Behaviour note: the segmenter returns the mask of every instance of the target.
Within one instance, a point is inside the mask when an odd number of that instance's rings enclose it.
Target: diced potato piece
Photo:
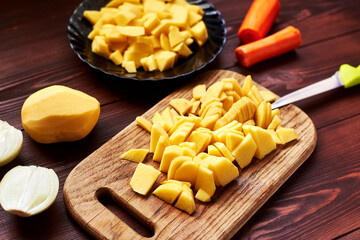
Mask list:
[[[180,43],[176,46],[173,48],[173,52],[174,51],[178,53],[180,57],[185,58],[186,58],[192,54],[192,52],[188,46],[187,48],[187,45],[183,42]]]
[[[188,20],[187,20],[190,26],[192,26],[197,23],[201,20],[202,20],[202,16],[199,14],[195,12],[191,11],[189,11],[188,14]]]
[[[224,157],[220,157],[210,156],[204,159],[204,161],[207,161],[210,165],[210,170],[212,170],[214,174],[214,177],[216,185],[224,186],[226,185],[239,176],[239,172],[237,168],[231,161]]]
[[[127,72],[131,73],[135,73],[137,70],[136,71],[136,66],[134,61],[123,61],[122,63],[122,67],[124,67],[125,68]]]
[[[169,51],[159,51],[155,53],[155,59],[158,67],[160,72],[162,72],[171,68],[172,68],[177,60],[177,54],[173,52]]]
[[[114,16],[113,18],[118,26],[126,26],[130,22],[136,18],[136,15],[133,13],[129,11],[121,10],[123,11],[118,11]]]
[[[116,52],[111,53],[109,58],[110,58],[111,61],[116,65],[120,65],[122,64],[123,58],[121,52],[118,50],[114,51]]]
[[[195,125],[194,123],[190,122],[185,122],[177,128],[173,134],[171,134],[170,139],[170,143],[174,145],[178,145],[180,143],[185,141],[191,133]]]
[[[165,3],[164,1],[152,0],[147,0],[145,1],[144,2],[144,13],[155,13],[160,17],[162,18],[164,16],[165,8]]]
[[[272,130],[267,130],[271,135],[272,136],[274,140],[277,145],[280,144],[282,144],[282,142],[278,135],[276,134],[275,130],[271,129]]]
[[[202,84],[195,86],[192,91],[193,97],[196,100],[198,100],[205,95],[206,91],[206,86],[205,84]]]
[[[172,24],[176,25],[177,26],[186,27],[188,23],[188,9],[184,6],[182,6],[178,4],[172,4],[170,9],[171,19]]]
[[[195,198],[199,200],[199,201],[206,202],[210,202],[211,200],[211,196],[206,192],[202,189],[199,189],[195,196]]]
[[[216,123],[219,119],[219,116],[217,115],[213,115],[211,116],[207,116],[203,119],[201,120],[200,125],[205,128],[212,129],[213,129]]]
[[[182,193],[183,189],[182,185],[181,185],[174,183],[169,182],[169,183],[162,184],[156,188],[154,192],[152,193],[155,195],[159,198],[170,204],[173,204],[180,195]]]
[[[244,125],[248,125],[255,126],[255,121],[252,119],[251,119],[247,120],[247,121],[242,124]]]
[[[247,95],[253,85],[253,81],[251,75],[247,75],[244,80],[242,88],[242,91],[244,95]]]
[[[290,128],[281,128],[276,130],[276,133],[279,137],[283,145],[298,138],[298,136],[294,129]]]
[[[201,132],[194,130],[187,139],[188,142],[194,142],[195,144],[195,149],[194,149],[196,153],[197,154],[201,152],[205,151],[212,138],[211,134],[203,132]]]
[[[270,133],[263,129],[259,127],[251,127],[250,129],[250,133],[257,146],[256,152],[255,153],[255,157],[259,159],[263,158],[269,153],[275,149],[276,149],[276,145],[274,140]]]
[[[93,41],[91,45],[92,51],[93,52],[108,59],[111,53],[109,49],[109,47],[105,40],[105,37],[101,36],[95,36]]]
[[[195,151],[196,147],[195,143],[194,142],[186,141],[187,142],[183,142],[179,143],[178,147],[179,146],[182,148],[187,148],[191,150]]]
[[[140,59],[140,62],[143,67],[145,71],[153,71],[158,69],[153,53],[152,55]]]
[[[198,128],[200,125],[201,119],[200,117],[192,116],[179,116],[176,122],[173,127],[173,129],[172,127],[168,133],[170,137],[180,126],[186,122],[194,123],[194,129]]]
[[[181,115],[185,115],[190,109],[192,105],[190,101],[184,98],[175,98],[177,99],[172,99],[169,104]]]
[[[200,164],[197,175],[195,186],[195,190],[198,190],[203,189],[210,197],[214,195],[216,188],[213,172],[209,169],[201,164]]]
[[[154,13],[148,13],[146,17],[146,19],[143,25],[144,25],[145,29],[147,32],[151,32],[154,28],[160,24],[160,20],[156,14]]]
[[[136,15],[137,18],[141,18],[143,15],[143,13],[142,6],[138,4],[133,4],[128,2],[124,2],[121,6],[118,7],[119,10],[121,10],[125,11],[130,12]]]
[[[161,135],[158,141],[154,152],[153,159],[155,161],[160,162],[161,160],[166,147],[167,147],[171,145],[169,140],[168,136]]]
[[[200,21],[192,27],[191,28],[191,32],[193,35],[196,41],[200,47],[204,45],[204,44],[207,40],[208,39],[208,35],[206,27],[204,22],[202,21]]]
[[[152,128],[151,131],[150,148],[150,152],[153,154],[156,148],[157,143],[160,137],[161,136],[168,137],[168,135],[167,133],[160,124],[156,123],[154,123]]]
[[[144,129],[149,132],[151,132],[152,126],[152,124],[147,120],[143,117],[142,116],[138,116],[137,118],[136,116],[136,124],[143,128]]]
[[[139,163],[131,179],[130,184],[130,185],[134,191],[140,194],[145,195],[147,194],[152,187],[161,172],[153,167],[142,163]]]
[[[92,24],[94,24],[100,19],[101,15],[102,14],[98,11],[94,10],[85,10],[83,14],[86,19]]]
[[[183,191],[177,201],[175,205],[175,207],[180,209],[186,212],[191,215],[195,210],[196,209],[193,194],[190,188],[187,188],[189,189]]]
[[[255,113],[254,119],[257,126],[261,127],[266,129],[268,126],[271,120],[271,104],[267,102],[263,101],[262,101],[258,107],[256,112]]]
[[[140,26],[118,26],[117,28],[119,32],[125,36],[127,36],[132,37],[141,36],[145,34],[145,28]]]
[[[167,121],[167,123],[170,127],[171,128],[172,128],[174,123],[171,115],[170,108],[166,107],[168,108],[166,108],[161,112],[161,116],[166,123]]]
[[[162,184],[154,190],[153,194],[155,195],[166,202],[170,204],[174,203],[178,198],[182,192],[183,190],[183,186],[175,183],[170,183],[172,182],[168,183]]]
[[[93,40],[95,37],[96,36],[100,35],[100,30],[98,29],[94,29],[88,34],[87,38],[88,36],[88,39]]]
[[[186,161],[192,161],[192,158],[187,156],[180,156],[175,158],[171,161],[168,172],[167,179],[174,179],[175,174],[178,168]]]
[[[143,162],[147,155],[149,151],[148,149],[131,149],[126,152],[122,154],[121,158],[124,159],[136,162]]]
[[[272,92],[268,90],[263,90],[261,91],[260,92],[260,93],[262,96],[264,100],[264,101],[268,102],[272,102],[276,100],[277,96],[277,95]]]
[[[166,147],[163,153],[163,154],[160,165],[160,171],[167,173],[170,165],[173,159],[174,159],[177,157],[182,156],[183,152],[183,149],[180,147],[176,145],[173,145]]]
[[[269,130],[274,130],[281,124],[281,120],[278,115],[275,115],[271,122],[270,123],[267,128]]]
[[[231,161],[235,161],[233,160],[235,159],[229,150],[225,145],[224,143],[220,142],[216,142],[215,144],[214,142],[214,146],[221,152],[221,154],[229,160]]]
[[[159,22],[161,23],[157,25],[151,32],[151,34],[155,36],[159,36],[161,33],[165,33],[167,34],[169,30],[169,28],[171,25],[171,24],[170,20],[166,19],[164,19]]]
[[[255,154],[257,147],[257,146],[251,135],[252,134],[248,134],[232,152],[232,154],[235,158],[238,164],[241,168],[244,168],[250,164]]]
[[[160,36],[160,45],[163,50],[170,51],[171,49],[171,48],[168,36],[164,33],[161,33]]]
[[[176,180],[189,182],[193,185],[195,186],[196,181],[199,167],[199,163],[192,161],[184,161],[181,166],[178,167],[175,173],[174,178]]]
[[[244,136],[241,134],[236,133],[232,132],[226,132],[225,137],[226,135],[226,146],[229,150],[231,152],[244,140]]]
[[[159,112],[155,112],[155,113],[152,120],[153,120],[153,123],[157,123],[162,126],[163,129],[167,132],[169,131],[172,126],[170,126],[168,122],[165,121],[162,117]]]
[[[192,101],[192,105],[189,112],[191,114],[198,115],[198,114],[200,107],[201,102],[197,100],[193,102]]]
[[[219,149],[217,148],[213,145],[208,145],[208,151],[207,149],[208,154],[214,156],[223,157],[223,156]]]
[[[169,36],[168,34],[169,39],[170,47],[173,48],[180,43],[181,43],[185,40],[181,33],[180,32],[178,27],[176,27],[172,26],[171,28],[170,26]]]

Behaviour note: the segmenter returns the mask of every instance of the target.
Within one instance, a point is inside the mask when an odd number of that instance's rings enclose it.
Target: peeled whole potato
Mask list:
[[[100,112],[100,103],[94,98],[80,91],[67,87],[59,85],[54,85],[40,90],[29,96],[24,103],[21,112],[21,116],[23,127],[32,139],[40,143],[70,142],[79,140],[87,136],[95,126],[98,120]]]

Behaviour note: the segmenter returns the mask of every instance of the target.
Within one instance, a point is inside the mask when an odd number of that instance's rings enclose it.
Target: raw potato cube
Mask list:
[[[124,159],[136,162],[143,162],[147,155],[149,151],[148,149],[130,149],[121,156],[122,159]]]
[[[180,34],[179,28],[175,27],[171,27],[169,32],[169,36],[168,34],[169,39],[170,47],[173,48],[180,43],[181,43],[185,40],[182,34]]]
[[[204,160],[208,162],[210,166],[210,170],[212,170],[214,174],[214,177],[216,185],[224,186],[226,185],[239,176],[239,172],[237,168],[231,161],[224,157],[215,157],[212,156],[204,159]]]
[[[114,51],[116,52],[111,53],[109,59],[110,57],[110,61],[111,59],[115,65],[121,65],[123,60],[123,58],[121,52],[118,50]]]
[[[195,197],[197,199],[200,201],[205,202],[209,202],[211,201],[211,197],[207,192],[200,188],[196,194]]]
[[[255,154],[257,147],[257,146],[250,133],[241,141],[240,145],[235,148],[232,152],[232,154],[240,167],[243,168],[244,168],[250,164]]]
[[[269,153],[275,149],[276,149],[276,145],[274,140],[270,133],[266,131],[266,130],[259,127],[251,127],[250,129],[250,133],[257,146],[256,152],[255,153],[255,157],[259,159],[263,158]]]
[[[134,61],[123,61],[122,63],[122,67],[124,67],[125,68],[127,72],[131,73],[135,73],[137,70],[136,71],[136,66]]]
[[[288,128],[281,128],[276,130],[276,134],[278,135],[280,139],[282,144],[285,144],[289,142],[298,138],[298,136],[294,129]]]
[[[94,10],[85,10],[83,14],[90,23],[94,24],[100,19],[101,15],[102,14],[98,11]]]
[[[177,55],[173,52],[169,51],[160,51],[155,53],[155,59],[158,67],[161,72],[162,72],[169,69],[173,67],[177,59]]]
[[[223,157],[223,156],[219,149],[217,148],[213,145],[208,145],[208,151],[207,149],[208,154],[214,156]]]
[[[195,144],[195,149],[194,149],[196,153],[197,154],[201,152],[205,151],[212,138],[211,134],[203,132],[195,131],[193,131],[187,139],[188,142],[194,142]]]
[[[179,114],[184,115],[189,111],[192,105],[190,101],[186,99],[182,98],[178,98],[176,99],[172,99],[169,104],[176,110]]]
[[[191,189],[189,187],[188,190],[184,190],[181,194],[176,203],[175,206],[176,207],[186,212],[191,215],[195,210],[196,209],[195,204],[194,197]]]
[[[160,165],[160,171],[167,173],[170,165],[173,159],[174,159],[177,157],[182,156],[183,152],[183,149],[180,147],[176,145],[172,145],[167,147],[166,147],[163,154]]]
[[[134,173],[130,182],[130,185],[134,191],[140,194],[145,195],[147,194],[152,187],[161,172],[151,166],[143,164],[144,163],[139,163]]]
[[[198,190],[203,189],[210,197],[214,195],[216,188],[214,177],[214,175],[212,171],[206,167],[200,164],[197,175],[195,186],[195,190]]]
[[[109,49],[109,47],[105,40],[105,37],[101,36],[95,36],[91,46],[93,52],[97,54],[106,58],[110,58],[109,57],[111,53]]]
[[[184,181],[189,182],[193,185],[195,185],[199,167],[199,164],[191,160],[192,161],[187,161],[183,162],[181,166],[178,167],[176,171],[173,179],[181,181]]]
[[[161,135],[158,141],[154,152],[153,159],[155,161],[160,162],[162,158],[165,148],[171,145],[169,140],[168,136]]]
[[[203,46],[206,41],[207,41],[208,37],[208,35],[206,27],[204,22],[202,21],[199,22],[191,28],[191,32],[199,46]]]
[[[147,120],[143,117],[142,116],[138,116],[136,119],[136,121],[137,125],[138,125],[146,130],[146,131],[151,132],[152,126],[152,124]]]
[[[276,100],[277,96],[278,95],[276,95],[272,92],[268,90],[263,90],[265,91],[260,91],[260,93],[262,96],[264,100],[264,101],[268,102],[272,102]]]
[[[170,143],[173,145],[177,145],[182,142],[186,140],[191,133],[192,129],[194,128],[195,124],[191,122],[185,122],[176,129],[174,133],[170,136]]]
[[[155,189],[153,193],[155,195],[166,202],[170,204],[174,203],[178,198],[182,192],[183,190],[183,186],[176,183],[174,183],[168,182],[170,183],[165,183],[163,182],[160,186]]]
[[[175,174],[177,169],[186,161],[192,161],[192,158],[187,156],[179,156],[172,160],[169,167],[167,178],[170,179],[174,179]]]
[[[154,153],[155,149],[156,149],[157,143],[160,137],[161,136],[168,137],[168,135],[167,133],[160,124],[156,123],[154,123],[152,128],[151,131],[150,148],[150,152],[153,153]]]

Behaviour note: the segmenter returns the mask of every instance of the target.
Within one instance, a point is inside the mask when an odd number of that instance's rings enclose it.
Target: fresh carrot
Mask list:
[[[281,6],[279,0],[254,0],[251,6],[246,15],[244,20],[241,25],[238,32],[238,37],[241,42],[245,44],[251,42],[258,40],[264,37],[268,33],[278,14],[280,10]]]
[[[302,41],[300,31],[292,26],[288,26],[288,27],[265,38],[240,46],[235,49],[235,54],[239,62],[245,67],[249,67],[257,63],[262,61],[285,53],[291,51],[295,49],[300,45]]]

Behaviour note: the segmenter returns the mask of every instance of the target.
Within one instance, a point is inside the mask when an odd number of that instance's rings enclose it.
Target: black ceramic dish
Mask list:
[[[107,74],[123,78],[141,81],[145,80],[150,81],[154,81],[178,78],[191,74],[201,69],[214,60],[217,55],[221,52],[226,40],[226,35],[225,22],[221,16],[220,12],[215,9],[213,5],[204,0],[187,0],[191,4],[198,5],[204,10],[205,14],[203,20],[207,28],[209,39],[202,47],[198,47],[196,44],[192,44],[191,47],[193,54],[186,59],[180,59],[173,68],[163,72],[156,71],[150,72],[146,72],[141,68],[135,73],[128,73],[121,66],[117,66],[110,61],[91,52],[91,41],[86,37],[92,31],[92,25],[83,16],[84,10],[98,10],[109,2],[109,0],[84,0],[74,11],[69,20],[67,28],[67,34],[70,45],[79,58],[94,68],[99,70]]]

